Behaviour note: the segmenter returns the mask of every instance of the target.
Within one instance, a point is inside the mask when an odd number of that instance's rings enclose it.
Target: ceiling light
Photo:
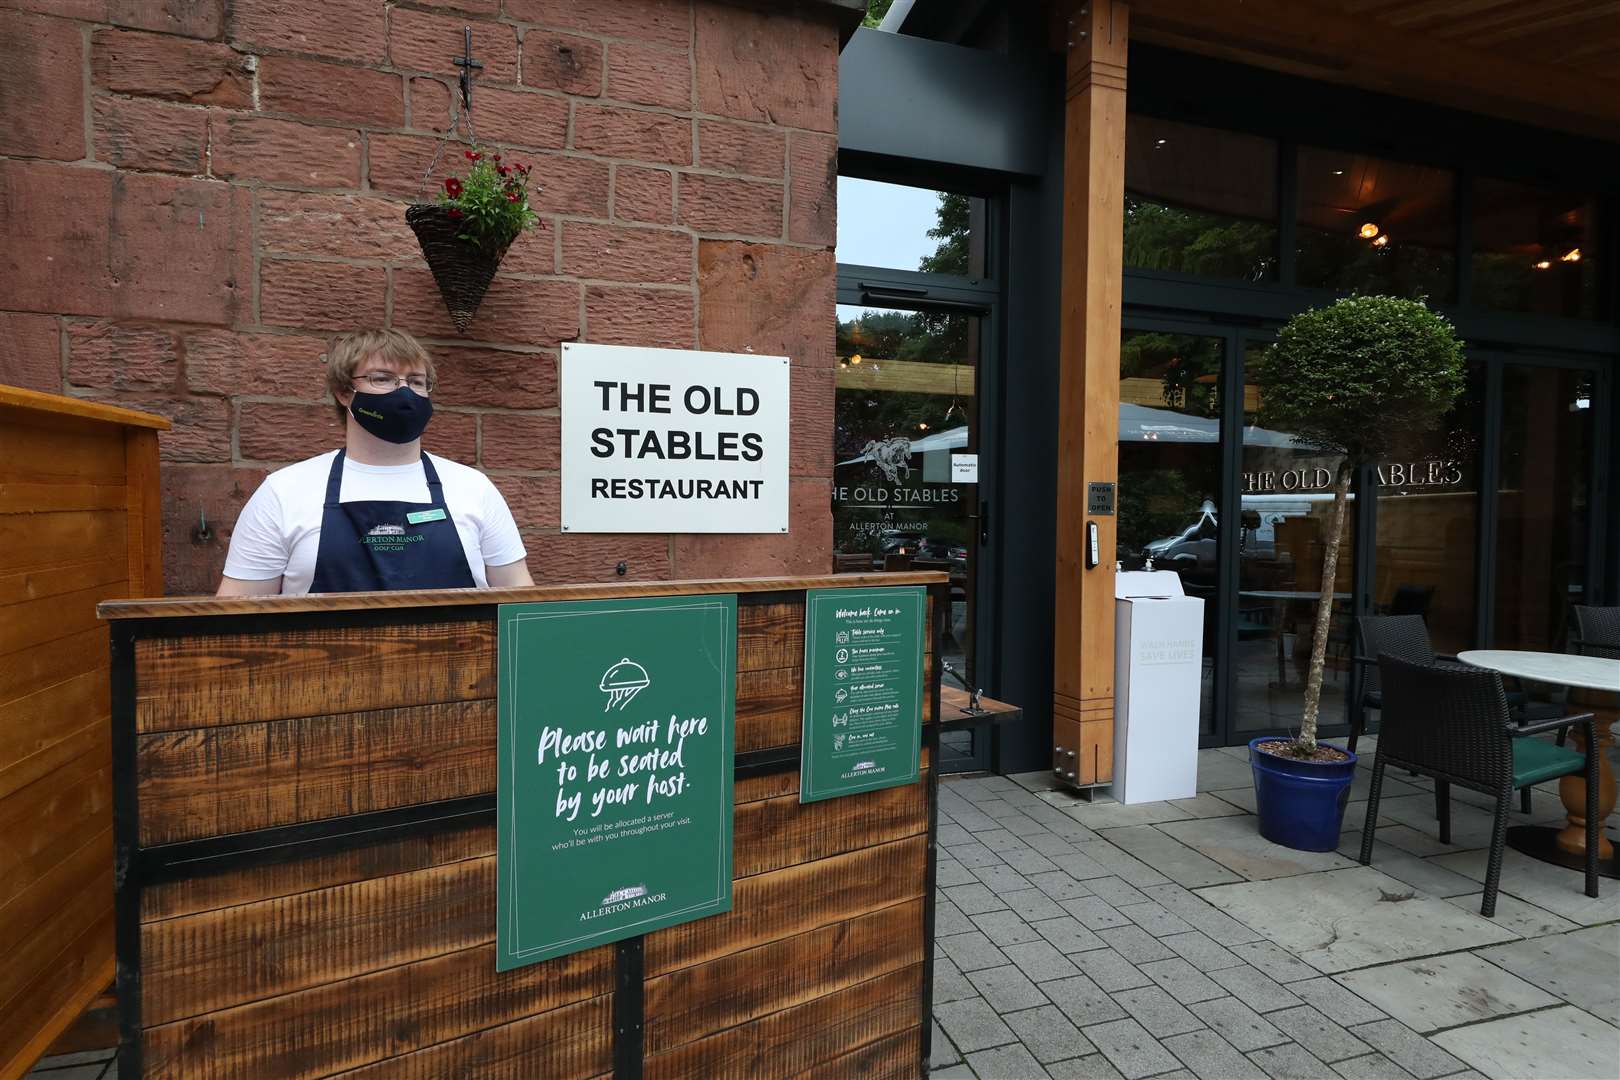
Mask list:
[[[1377,247],[1385,247],[1389,242],[1389,238],[1387,234],[1381,234],[1372,241],[1373,245]]]
[[[1163,138],[1160,138],[1155,141],[1155,148],[1162,147],[1167,144],[1167,139]]]
[[[1371,239],[1380,234],[1380,228],[1376,223],[1370,222],[1366,222],[1361,225],[1359,229],[1359,236],[1365,239]]]
[[[1538,270],[1546,270],[1551,268],[1552,264],[1549,260],[1540,260],[1534,264],[1534,268]]]
[[[918,424],[918,429],[924,431],[928,430],[929,426],[926,422]]]
[[[1576,247],[1567,252],[1560,257],[1560,261],[1567,262],[1577,262],[1581,260],[1582,254],[1580,249]]]
[[[1336,176],[1341,176],[1345,175],[1345,170],[1341,169],[1332,170],[1332,174]]]
[[[859,365],[862,361],[862,357],[858,354],[854,354],[848,359],[851,364]]]

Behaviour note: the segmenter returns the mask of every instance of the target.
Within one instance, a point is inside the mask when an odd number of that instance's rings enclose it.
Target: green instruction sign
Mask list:
[[[497,969],[503,971],[731,910],[736,628],[736,596],[724,595],[500,605],[499,613]]]
[[[806,601],[804,693],[800,800],[808,802],[914,782],[919,774],[923,661],[926,626],[926,592],[920,587],[807,590]]]

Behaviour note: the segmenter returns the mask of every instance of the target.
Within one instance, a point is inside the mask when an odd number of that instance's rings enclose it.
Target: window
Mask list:
[[[1449,171],[1346,152],[1305,147],[1298,154],[1299,202],[1296,278],[1299,285],[1348,293],[1383,294],[1447,301],[1454,297],[1456,231],[1454,179]]]
[[[1276,277],[1277,219],[1277,148],[1272,140],[1132,114],[1127,122],[1124,230],[1124,262],[1127,267],[1250,281],[1271,281]]]
[[[837,256],[838,263],[985,278],[985,200],[975,196],[842,176],[838,177]]]
[[[1504,181],[1481,179],[1474,186],[1473,224],[1475,232],[1472,262],[1474,303],[1500,310],[1592,319],[1606,315],[1599,297],[1594,198],[1587,194],[1561,193]]]

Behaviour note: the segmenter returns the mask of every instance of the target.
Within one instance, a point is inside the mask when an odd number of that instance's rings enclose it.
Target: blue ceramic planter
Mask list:
[[[1256,743],[1275,740],[1277,736],[1263,736],[1250,740],[1249,745],[1260,834],[1273,843],[1303,851],[1333,851],[1339,846],[1342,822],[1356,768],[1356,756],[1350,753],[1348,760],[1337,762],[1313,762],[1275,756],[1256,750]]]

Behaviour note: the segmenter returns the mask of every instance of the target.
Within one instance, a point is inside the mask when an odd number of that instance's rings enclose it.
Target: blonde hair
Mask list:
[[[327,385],[334,399],[353,389],[352,383],[356,372],[367,357],[375,356],[396,366],[402,375],[420,369],[431,382],[436,382],[436,369],[430,355],[414,337],[404,331],[392,329],[371,329],[345,333],[333,338],[325,356]],[[340,420],[347,416],[347,410],[341,403],[336,406]]]

